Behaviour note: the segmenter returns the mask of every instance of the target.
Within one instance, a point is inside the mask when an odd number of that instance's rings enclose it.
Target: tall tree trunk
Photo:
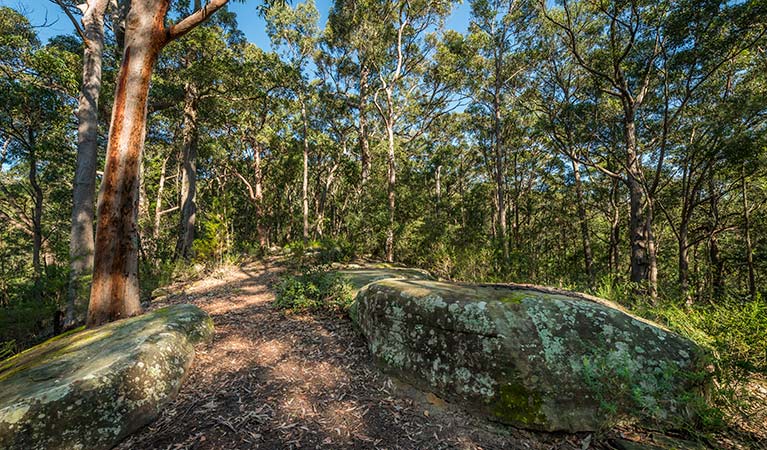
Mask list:
[[[613,178],[611,181],[612,185],[610,190],[611,222],[609,245],[609,265],[611,273],[616,274],[619,272],[620,261],[619,259],[620,237],[620,208],[618,199],[619,197],[619,185],[618,180]]]
[[[269,232],[265,222],[265,214],[263,204],[263,177],[261,167],[261,146],[256,139],[248,139],[253,149],[254,160],[253,164],[254,178],[253,184],[244,176],[236,170],[232,171],[243,183],[248,191],[248,197],[255,210],[255,215],[257,238],[259,243],[259,247],[262,251],[268,247],[269,237]],[[279,223],[277,223],[275,228],[279,231]],[[288,205],[290,205],[290,199],[288,198]]]
[[[166,176],[167,164],[171,156],[169,155],[163,159],[163,163],[161,167],[160,179],[159,179],[155,205],[154,219],[153,224],[153,230],[152,235],[155,248],[160,237],[161,219],[164,212],[162,208],[162,202],[165,185],[167,177]]]
[[[94,240],[93,225],[96,169],[98,158],[98,105],[102,74],[102,57],[104,45],[104,17],[109,0],[93,0],[88,3],[82,18],[83,32],[85,37],[83,57],[83,81],[79,98],[77,114],[78,118],[78,140],[75,175],[73,186],[73,204],[70,239],[70,273],[67,305],[64,320],[64,328],[71,328],[84,321],[88,303],[90,283],[93,267]]]
[[[367,105],[369,69],[363,64],[360,70],[359,102],[358,106],[359,112],[359,140],[361,156],[361,187],[365,186],[370,176],[371,166],[371,162],[369,146],[369,139],[367,127]]]
[[[647,247],[648,269],[647,279],[648,283],[648,293],[652,302],[656,301],[657,295],[658,267],[657,260],[657,251],[655,237],[653,229],[654,213],[654,205],[651,197],[648,194],[646,201],[645,226],[645,234],[647,237],[646,243]]]
[[[724,262],[721,256],[718,243],[718,236],[716,233],[712,233],[709,239],[709,257],[711,266],[712,280],[711,284],[712,286],[712,293],[714,298],[720,298],[725,294],[724,271]]]
[[[504,267],[508,264],[509,258],[509,243],[507,233],[506,200],[504,169],[504,157],[502,148],[501,129],[501,117],[499,88],[496,88],[493,105],[494,109],[494,123],[493,136],[494,148],[495,178],[496,210],[498,228],[496,237],[502,248],[503,262]]]
[[[751,235],[750,215],[748,199],[747,184],[745,173],[743,170],[742,175],[742,196],[743,218],[744,236],[746,248],[746,262],[748,270],[748,278],[749,296],[752,301],[756,300],[757,292],[755,278],[755,270],[753,254],[753,249]]]
[[[594,286],[595,278],[594,280],[593,260],[588,223],[586,207],[583,190],[580,172],[580,164],[574,159],[571,160],[574,175],[578,216],[580,224],[585,268],[588,278],[590,287]]]
[[[324,234],[324,229],[325,213],[327,206],[327,199],[330,193],[335,177],[335,173],[338,167],[337,161],[330,169],[321,189],[321,193],[318,201],[316,225],[316,232],[319,237],[322,238]]]
[[[254,190],[254,200],[257,217],[257,229],[259,245],[262,250],[268,248],[268,230],[265,223],[265,214],[263,206],[263,178],[261,166],[261,146],[256,142],[254,146],[254,173],[255,177]]]
[[[196,211],[196,158],[198,142],[198,131],[197,86],[192,82],[186,82],[185,87],[183,130],[183,144],[181,162],[182,167],[181,176],[180,206],[181,210],[179,228],[179,235],[176,247],[176,256],[187,260],[192,257],[192,249],[194,238]]]
[[[627,172],[630,203],[631,282],[646,284],[647,291],[640,289],[642,293],[647,292],[654,300],[656,292],[656,286],[657,272],[652,231],[652,218],[647,197],[642,182],[643,177],[641,165],[637,149],[636,132],[633,109],[627,106],[624,121],[624,128],[627,157]]]
[[[303,239],[304,243],[307,243],[309,238],[309,217],[308,194],[308,155],[309,151],[308,132],[308,118],[304,98],[302,97],[300,101],[301,103],[301,112],[303,132],[303,167],[302,190],[302,204],[303,226]]]
[[[692,305],[692,298],[689,294],[689,226],[691,218],[691,212],[696,196],[694,186],[691,190],[690,182],[691,174],[689,160],[685,159],[682,164],[682,176],[681,180],[682,202],[680,214],[680,221],[677,235],[678,257],[678,283],[680,291],[685,298],[686,304]]]
[[[385,245],[385,255],[386,261],[390,263],[394,261],[395,225],[395,197],[396,175],[396,158],[394,128],[394,119],[392,113],[393,106],[391,102],[391,94],[387,91],[389,98],[389,117],[386,123],[387,138],[388,142],[387,167],[387,194],[389,215],[386,240]]]
[[[141,2],[133,2],[126,21],[125,46],[122,62],[118,76],[109,134],[106,165],[99,195],[93,280],[87,322],[89,327],[138,314],[142,311],[139,296],[138,269],[138,232],[137,215],[139,167],[144,145],[148,91],[154,64],[166,38],[164,22],[169,0],[149,0]]]
[[[689,285],[689,221],[687,217],[683,217],[679,227],[678,236],[678,282],[681,293],[685,296],[688,303],[692,300],[688,295]]]
[[[29,143],[29,163],[28,180],[32,189],[33,209],[32,223],[33,239],[33,264],[35,291],[35,297],[38,301],[42,299],[42,266],[41,262],[42,242],[42,222],[43,200],[43,193],[38,181],[37,166],[37,158],[35,137],[30,128],[28,135]]]
[[[725,295],[724,269],[724,261],[721,256],[718,243],[719,212],[718,203],[718,196],[714,194],[716,192],[713,177],[709,181],[710,198],[709,202],[710,206],[710,214],[712,219],[711,228],[709,239],[709,259],[711,266],[711,285],[713,297],[719,298]]]
[[[442,192],[441,181],[441,177],[442,165],[438,164],[435,171],[435,192],[436,196],[435,200],[435,213],[438,217],[440,212],[440,207]]]

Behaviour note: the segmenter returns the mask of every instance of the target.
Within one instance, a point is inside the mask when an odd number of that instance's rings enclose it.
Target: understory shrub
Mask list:
[[[307,270],[296,276],[285,276],[277,287],[275,305],[280,308],[295,311],[308,311],[325,310],[335,312],[346,312],[351,305],[353,298],[351,285],[341,276],[336,272],[328,270],[326,266],[318,266]]]
[[[660,306],[648,309],[649,315],[657,317],[672,329],[706,347],[713,351],[720,366],[735,377],[741,377],[749,372],[758,372],[767,375],[767,302],[761,298],[754,301],[741,301],[729,299],[722,299],[717,303],[696,306],[691,308],[685,308],[673,305]]]
[[[760,374],[762,377],[767,374],[767,303],[761,298],[751,301],[745,301],[729,298],[722,298],[716,303],[697,304],[692,307],[680,307],[681,302],[664,302],[657,306],[641,306],[635,309],[639,315],[661,322],[674,331],[690,339],[705,348],[709,349],[713,355],[714,383],[708,407],[700,417],[702,428],[709,429],[724,426],[724,417],[749,416],[754,405],[752,395],[749,391],[749,381]]]

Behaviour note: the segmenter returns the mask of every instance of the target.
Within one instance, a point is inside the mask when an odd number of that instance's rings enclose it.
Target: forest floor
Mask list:
[[[348,319],[330,315],[284,313],[273,306],[273,288],[285,268],[273,260],[228,268],[201,280],[173,285],[168,290],[170,294],[153,301],[151,309],[178,303],[192,303],[207,311],[213,319],[216,331],[212,343],[198,347],[188,378],[175,401],[165,409],[157,420],[125,440],[118,449],[289,449],[294,448],[419,449],[558,449],[564,450],[658,448],[669,447],[665,437],[625,430],[615,430],[598,435],[538,433],[493,425],[470,416],[429,393],[424,394],[383,374],[376,368],[363,340],[353,329]],[[634,440],[658,446],[631,447]]]

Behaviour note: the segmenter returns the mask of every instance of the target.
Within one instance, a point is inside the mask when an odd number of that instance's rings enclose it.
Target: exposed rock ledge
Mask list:
[[[655,324],[633,316],[608,301],[549,289],[500,285],[470,285],[400,278],[375,281],[360,290],[351,311],[353,319],[367,339],[370,350],[385,370],[412,384],[500,422],[530,429],[576,431],[597,430],[619,419],[649,420],[670,424],[688,419],[695,414],[690,399],[705,391],[710,380],[705,370],[707,354],[690,341]]]
[[[176,395],[194,356],[193,344],[211,339],[214,326],[209,316],[197,307],[186,304],[169,307],[93,329],[57,337],[18,355],[0,364],[0,449],[108,449],[140,427],[152,421],[163,407]]]

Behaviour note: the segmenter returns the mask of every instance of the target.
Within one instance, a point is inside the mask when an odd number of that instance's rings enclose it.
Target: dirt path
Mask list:
[[[437,398],[414,393],[412,389],[398,385],[375,368],[362,340],[353,330],[349,321],[341,318],[285,314],[272,306],[273,294],[271,288],[278,280],[281,268],[255,263],[178,288],[182,291],[154,304],[152,308],[174,303],[190,302],[206,310],[214,320],[216,331],[213,343],[198,348],[197,355],[189,376],[178,397],[154,423],[130,437],[118,449],[240,449],[251,448],[274,449],[302,448],[461,449],[580,449],[588,435],[574,436],[536,435],[522,431],[494,429],[446,406]]]

